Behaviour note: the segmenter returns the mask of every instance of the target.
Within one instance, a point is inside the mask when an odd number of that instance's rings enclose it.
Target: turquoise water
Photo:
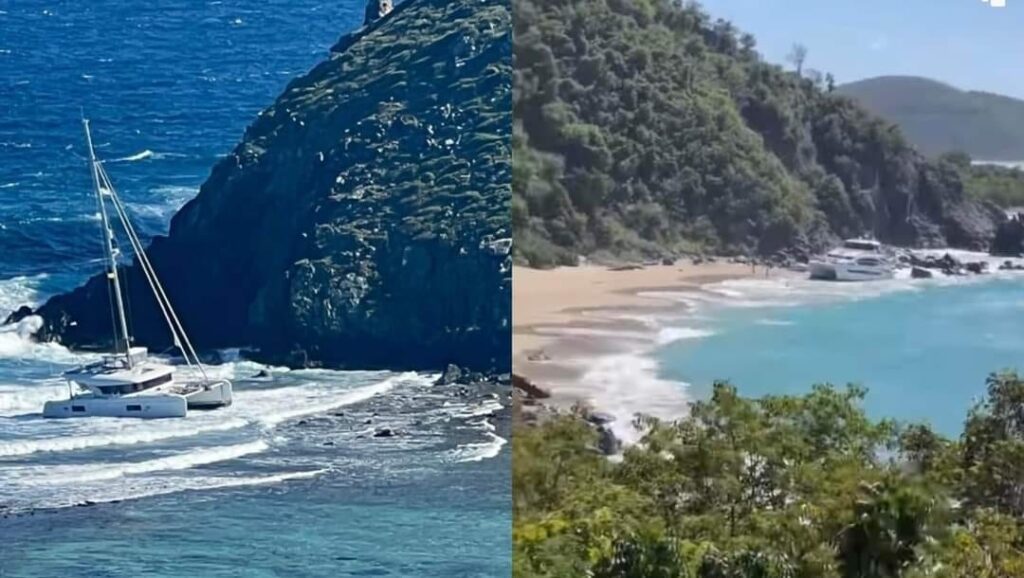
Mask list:
[[[1008,368],[1024,368],[1024,277],[950,283],[895,281],[881,288],[860,286],[824,287],[834,295],[815,295],[816,287],[804,281],[787,290],[779,286],[734,283],[723,291],[727,298],[702,305],[695,323],[712,334],[702,338],[675,342],[657,352],[663,377],[689,383],[689,396],[706,397],[714,379],[728,379],[746,396],[804,393],[815,383],[857,383],[870,389],[864,406],[872,417],[927,422],[949,436],[959,436],[968,409],[985,391],[984,379],[990,372]],[[739,299],[742,306],[728,306],[729,299]]]

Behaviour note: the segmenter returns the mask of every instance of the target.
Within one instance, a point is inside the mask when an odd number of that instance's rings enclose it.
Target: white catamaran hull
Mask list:
[[[187,416],[188,402],[184,396],[169,394],[159,394],[157,395],[121,396],[105,397],[81,396],[65,400],[47,401],[44,406],[43,416],[47,418],[101,417],[129,417],[149,419],[183,417]]]
[[[879,267],[863,266],[853,262],[845,263],[838,263],[818,261],[809,263],[810,279],[845,281],[869,281],[891,279],[895,276],[893,269],[885,266]]]
[[[200,410],[207,409],[214,409],[231,405],[232,401],[232,384],[228,381],[222,381],[202,386],[196,386],[196,389],[185,394],[188,408]]]

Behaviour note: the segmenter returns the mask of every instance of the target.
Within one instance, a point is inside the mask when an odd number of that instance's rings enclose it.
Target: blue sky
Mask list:
[[[990,91],[1024,99],[1024,0],[1006,0],[1005,8],[992,8],[981,0],[699,0],[713,18],[721,17],[731,21],[739,28],[756,36],[760,52],[770,61],[782,63],[794,43],[800,42],[809,48],[806,67],[832,73],[840,84],[873,76],[897,74],[930,77],[965,89]]]

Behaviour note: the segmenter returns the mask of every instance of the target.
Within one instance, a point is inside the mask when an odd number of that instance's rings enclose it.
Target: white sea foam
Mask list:
[[[314,478],[329,472],[331,468],[319,468],[311,470],[291,471],[267,475],[249,476],[145,476],[134,478],[126,478],[117,484],[103,483],[64,486],[42,499],[30,499],[31,507],[45,507],[52,508],[69,507],[87,502],[93,504],[121,501],[127,499],[138,499],[189,491],[205,491],[258,486],[275,485],[287,482]]]
[[[259,440],[233,445],[198,448],[164,457],[138,462],[108,463],[83,465],[7,467],[2,476],[10,483],[35,485],[40,484],[52,485],[88,483],[159,472],[187,470],[201,466],[227,461],[263,452],[270,447],[266,441]]]
[[[704,338],[713,335],[715,331],[686,327],[664,327],[659,329],[655,340],[658,345],[665,345],[679,341]]]
[[[94,430],[85,435],[62,435],[55,437],[43,437],[0,442],[0,457],[22,456],[42,452],[64,452],[111,446],[130,446],[191,437],[201,434],[238,429],[249,425],[245,419],[195,419],[187,418],[179,420],[131,420],[126,424],[124,419],[114,418],[91,418]]]
[[[138,153],[124,157],[113,159],[105,162],[131,162],[143,160],[153,157],[155,153],[148,149],[146,149]]]
[[[257,416],[256,420],[264,426],[272,427],[285,421],[314,414],[328,412],[346,406],[362,402],[389,391],[402,382],[415,381],[425,381],[423,377],[415,373],[410,372],[391,377],[372,385],[355,389],[338,394],[334,392],[325,393],[322,386],[310,386],[300,395],[291,394],[272,410]]]
[[[597,408],[614,416],[615,420],[611,426],[616,436],[628,444],[638,440],[638,433],[631,424],[636,414],[643,414],[667,420],[675,419],[687,413],[689,400],[686,394],[686,384],[659,378],[659,363],[644,351],[635,351],[601,357],[584,362],[586,369],[575,384],[567,384],[563,390],[574,397],[581,397]]]
[[[35,305],[38,298],[38,285],[48,277],[44,274],[33,276],[18,276],[6,279],[0,281],[0,316],[5,317],[22,305]]]
[[[464,444],[455,449],[451,454],[454,461],[459,463],[468,462],[477,462],[493,458],[499,455],[503,446],[507,443],[507,440],[491,432],[486,432],[490,439],[486,442],[470,443]]]
[[[54,399],[66,398],[68,394],[68,386],[55,380],[53,383],[42,383],[30,386],[6,385],[0,385],[0,417],[7,417],[39,412],[46,401]]]

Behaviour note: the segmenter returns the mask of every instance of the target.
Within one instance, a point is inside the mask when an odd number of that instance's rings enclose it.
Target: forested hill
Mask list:
[[[855,99],[861,104],[886,119],[899,125],[910,141],[924,153],[932,156],[953,151],[964,151],[976,159],[991,160],[1024,160],[1024,101],[996,94],[962,90],[930,79],[901,76],[887,76],[868,79],[840,86],[838,91]]]
[[[517,260],[539,266],[575,262],[578,255],[650,256],[692,250],[771,254],[783,249],[804,252],[820,248],[840,237],[872,233],[884,241],[902,245],[984,246],[991,236],[997,211],[966,196],[959,172],[950,162],[930,163],[905,140],[898,129],[833,91],[826,80],[804,78],[761,60],[752,37],[722,20],[714,20],[698,6],[663,0],[513,0],[515,50],[513,215]]]

